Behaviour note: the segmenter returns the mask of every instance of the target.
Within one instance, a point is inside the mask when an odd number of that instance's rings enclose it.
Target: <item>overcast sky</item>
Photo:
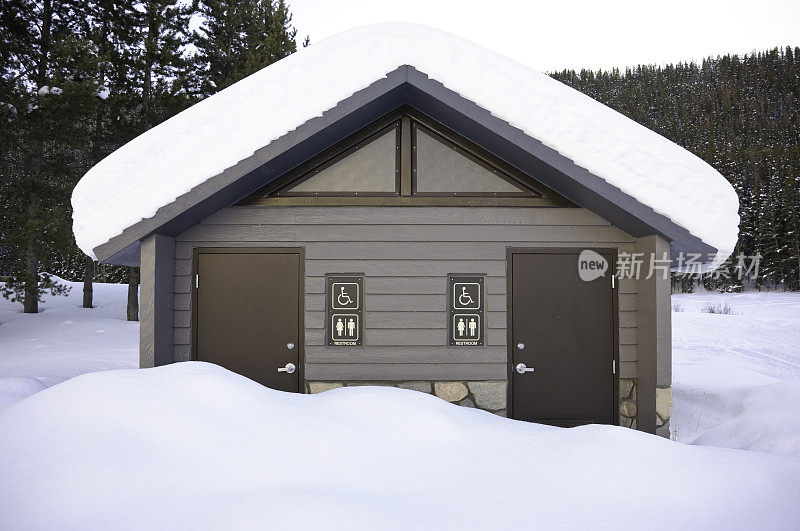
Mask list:
[[[659,0],[593,0],[550,0],[546,2],[512,0],[288,0],[300,40],[309,34],[313,43],[347,29],[373,23],[395,21],[422,23],[452,32],[484,45],[543,71],[586,67],[594,69],[647,64],[662,64],[728,53],[743,53],[785,45],[800,46],[800,0]]]

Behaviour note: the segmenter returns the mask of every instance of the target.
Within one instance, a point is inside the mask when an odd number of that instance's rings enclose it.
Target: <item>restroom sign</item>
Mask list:
[[[326,284],[325,306],[326,314],[326,346],[363,346],[363,296],[364,274],[326,274],[325,280]]]
[[[331,340],[342,342],[358,342],[360,338],[359,314],[340,314],[334,313],[331,317]]]
[[[447,294],[448,302],[448,346],[484,346],[485,316],[485,275],[449,274]]]

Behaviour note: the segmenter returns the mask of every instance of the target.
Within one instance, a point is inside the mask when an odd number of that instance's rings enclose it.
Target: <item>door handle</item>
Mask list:
[[[523,363],[518,363],[515,368],[516,370],[519,374],[523,374],[527,372],[534,372],[535,369],[533,367],[529,368]]]
[[[279,372],[285,372],[289,374],[294,373],[296,369],[296,366],[292,363],[288,363],[283,367],[281,367],[276,370]]]

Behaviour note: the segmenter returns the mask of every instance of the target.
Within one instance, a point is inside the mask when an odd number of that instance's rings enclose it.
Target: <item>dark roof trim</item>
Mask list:
[[[671,242],[673,258],[680,252],[695,252],[704,255],[715,254],[717,250],[661,214],[599,177],[505,121],[492,115],[489,111],[468,100],[412,67],[408,67],[408,104],[423,112],[524,171],[577,204],[598,214],[635,237],[658,234]]]
[[[154,233],[176,236],[216,212],[240,200],[269,182],[398,107],[408,105],[427,115],[517,167],[577,204],[591,210],[635,237],[657,233],[671,242],[673,252],[712,253],[716,250],[660,214],[528,135],[410,66],[402,66],[364,89],[341,101],[336,106],[272,142],[252,155],[194,188],[170,204],[159,209],[156,214],[129,227],[121,234],[94,249],[98,260],[123,265],[139,265],[139,241]]]

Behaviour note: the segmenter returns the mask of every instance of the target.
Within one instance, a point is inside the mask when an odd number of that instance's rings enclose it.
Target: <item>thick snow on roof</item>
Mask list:
[[[615,111],[544,74],[490,50],[443,31],[412,24],[380,24],[351,30],[324,40],[271,65],[186,110],[126,144],[91,169],[76,186],[72,197],[75,240],[86,254],[140,220],[154,216],[157,210],[278,138],[403,65],[410,65],[518,128],[663,215],[720,251],[716,263],[732,252],[738,235],[738,197],[726,179],[700,158]]]

